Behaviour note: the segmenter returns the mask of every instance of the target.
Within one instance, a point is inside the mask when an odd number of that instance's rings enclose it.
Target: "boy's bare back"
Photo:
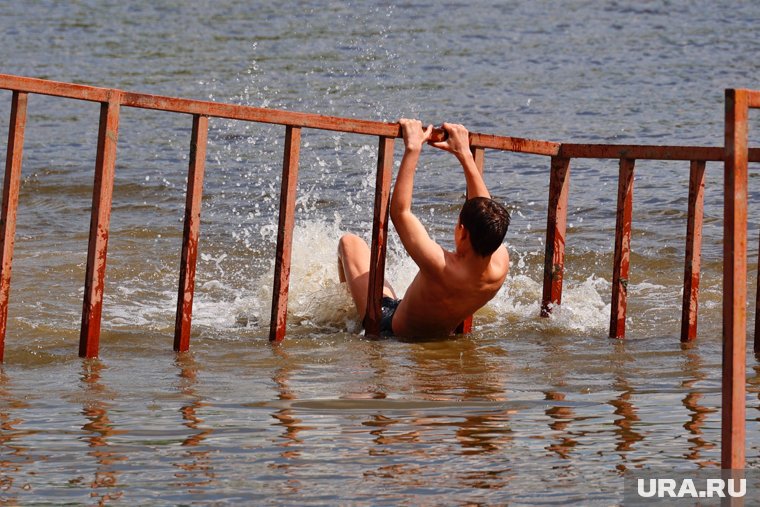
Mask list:
[[[505,281],[509,267],[509,257],[506,247],[501,246],[491,257],[487,265],[483,266],[476,262],[460,257],[454,252],[445,251],[445,264],[443,270],[434,272],[420,271],[410,285],[393,318],[393,330],[396,335],[421,338],[445,336],[449,334],[465,319],[483,306],[495,296]]]

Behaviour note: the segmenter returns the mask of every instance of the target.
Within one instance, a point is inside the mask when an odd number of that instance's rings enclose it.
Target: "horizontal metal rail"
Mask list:
[[[747,98],[747,103],[749,108],[760,108],[760,91],[747,89],[736,89],[735,91],[739,93],[745,94]]]
[[[115,90],[119,92],[121,106],[212,117],[332,131],[392,138],[402,138],[401,128],[398,123],[381,122],[255,107],[131,92],[3,74],[0,74],[0,89],[4,89],[95,102],[107,102]],[[471,145],[477,147],[543,155],[550,155],[559,149],[559,143],[477,133],[471,133]],[[436,129],[434,140],[443,138],[441,129]]]
[[[95,102],[107,102],[117,91],[120,96],[118,102],[120,106],[272,124],[392,138],[403,137],[399,123],[381,122],[223,103],[132,92],[70,83],[52,81],[4,74],[0,74],[0,89],[4,89]],[[723,147],[648,145],[633,145],[564,143],[474,132],[470,134],[471,147],[522,153],[569,158],[683,160],[723,161]],[[750,149],[749,161],[760,162],[760,149]],[[436,139],[440,139],[443,134],[440,129],[436,129]]]
[[[559,156],[567,158],[614,159],[624,159],[643,160],[641,159],[672,161],[724,161],[724,149],[720,147],[676,146],[621,145],[603,144],[584,144],[562,143],[559,150]],[[753,162],[760,162],[760,148],[749,149],[749,160]]]

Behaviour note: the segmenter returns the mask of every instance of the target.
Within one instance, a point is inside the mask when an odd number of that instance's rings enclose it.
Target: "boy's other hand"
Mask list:
[[[433,128],[430,124],[424,131],[422,128],[422,123],[418,120],[402,118],[398,121],[401,126],[406,150],[421,151],[423,144],[427,142],[431,135]]]
[[[448,136],[445,141],[435,142],[431,142],[430,144],[435,147],[452,153],[459,158],[466,156],[471,154],[469,139],[469,131],[461,124],[443,123],[442,128],[447,132]]]

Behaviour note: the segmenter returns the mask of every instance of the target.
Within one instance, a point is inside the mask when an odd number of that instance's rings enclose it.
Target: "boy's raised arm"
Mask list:
[[[406,250],[421,270],[441,268],[445,261],[443,249],[431,239],[423,225],[411,210],[414,178],[422,146],[426,143],[432,133],[432,125],[423,131],[421,124],[418,120],[402,119],[398,121],[402,127],[405,145],[405,151],[400,166],[391,200],[390,213],[393,223]]]

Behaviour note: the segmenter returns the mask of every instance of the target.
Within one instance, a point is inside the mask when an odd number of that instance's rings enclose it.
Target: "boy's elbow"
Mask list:
[[[396,212],[398,213],[391,212],[390,215],[391,222],[396,230],[398,233],[398,231],[403,229],[403,220],[400,213]]]
[[[398,232],[404,230],[408,215],[407,210],[400,208],[395,208],[391,207],[390,214],[391,221]]]
[[[401,213],[402,213],[401,208],[397,203],[391,201],[390,210],[389,212],[391,220],[395,226],[400,217]]]

